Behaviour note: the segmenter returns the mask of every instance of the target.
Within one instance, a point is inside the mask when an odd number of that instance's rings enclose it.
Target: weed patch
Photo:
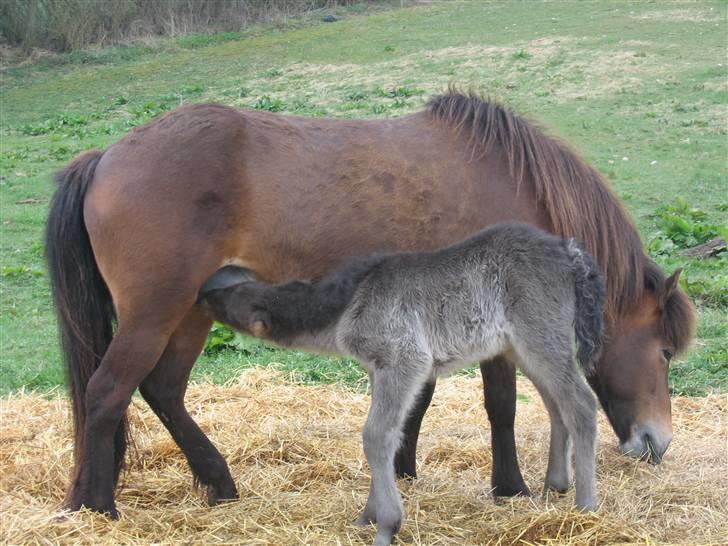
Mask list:
[[[263,95],[254,102],[252,106],[254,109],[270,111],[271,112],[277,112],[281,111],[285,109],[285,104],[282,100],[277,98],[273,98],[268,95]]]
[[[728,238],[728,227],[707,222],[708,214],[699,208],[690,207],[685,199],[679,197],[671,204],[662,205],[654,212],[653,217],[658,230],[654,235],[648,246],[650,253],[658,255],[671,253],[676,249],[684,249],[696,246],[718,236]]]

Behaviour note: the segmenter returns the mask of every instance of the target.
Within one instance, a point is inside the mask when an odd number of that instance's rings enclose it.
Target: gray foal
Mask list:
[[[576,506],[593,511],[597,506],[595,461],[596,427],[596,403],[583,375],[591,373],[602,346],[604,284],[594,260],[573,241],[566,241],[527,225],[501,224],[490,228],[461,243],[435,252],[389,254],[356,259],[314,284],[298,281],[275,285],[257,282],[252,271],[230,266],[220,269],[202,288],[199,301],[213,317],[237,329],[282,345],[349,355],[359,360],[370,376],[373,398],[363,433],[364,451],[372,473],[369,497],[357,524],[377,523],[376,546],[390,544],[401,525],[403,511],[395,480],[393,460],[401,440],[403,422],[424,382],[475,362],[503,356],[519,367],[537,388],[550,415],[551,431],[546,488],[564,492],[570,484],[570,446],[573,442],[575,461]]]

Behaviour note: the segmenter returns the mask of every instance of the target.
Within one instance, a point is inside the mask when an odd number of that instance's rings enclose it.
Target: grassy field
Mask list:
[[[634,216],[651,254],[668,270],[684,266],[683,283],[701,312],[698,338],[692,351],[672,365],[671,380],[675,392],[699,395],[709,390],[728,391],[728,258],[687,259],[679,251],[725,231],[728,223],[727,136],[728,73],[726,69],[726,3],[448,2],[368,13],[355,6],[334,24],[294,21],[287,27],[258,27],[242,33],[186,37],[147,45],[80,52],[4,69],[0,91],[2,110],[0,177],[0,393],[24,387],[46,389],[61,384],[63,377],[43,257],[42,233],[52,187],[51,174],[83,149],[109,146],[129,129],[185,102],[210,101],[308,116],[365,117],[398,116],[421,108],[429,95],[443,91],[450,83],[474,88],[503,101],[573,144],[609,179]],[[251,365],[272,363],[310,382],[362,382],[362,375],[354,362],[274,349],[220,329],[212,334],[209,349],[193,371],[194,380],[223,382]]]

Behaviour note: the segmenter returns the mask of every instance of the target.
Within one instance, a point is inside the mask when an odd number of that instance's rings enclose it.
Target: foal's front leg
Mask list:
[[[401,442],[401,433],[404,420],[416,394],[421,390],[424,380],[410,376],[417,368],[406,366],[387,366],[375,370],[372,374],[372,403],[363,433],[364,451],[371,470],[371,482],[369,496],[364,510],[356,521],[358,525],[377,523],[377,532],[374,545],[379,546],[389,545],[400,528],[403,514],[400,497],[396,485],[394,470],[394,456]]]

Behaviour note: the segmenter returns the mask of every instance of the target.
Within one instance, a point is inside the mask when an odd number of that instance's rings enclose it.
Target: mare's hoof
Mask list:
[[[417,478],[417,473],[415,464],[408,461],[400,460],[395,460],[395,474],[398,479],[408,479],[412,480]]]
[[[508,497],[523,496],[527,497],[532,495],[529,489],[526,484],[522,482],[521,484],[511,485],[495,485],[493,488],[492,493],[494,497]]]
[[[230,484],[222,487],[220,491],[217,491],[215,487],[211,485],[208,485],[207,490],[207,500],[209,506],[215,506],[221,503],[230,502],[240,499],[236,488],[234,484]]]
[[[70,513],[80,511],[83,507],[89,510],[106,516],[112,520],[118,520],[120,515],[113,502],[109,505],[103,506],[93,506],[82,503],[69,503],[66,507],[63,513],[56,517],[59,519],[65,519]]]
[[[408,470],[404,471],[396,471],[396,478],[398,479],[402,479],[410,481],[415,481],[413,480],[417,479],[417,475],[416,471],[412,470]]]

